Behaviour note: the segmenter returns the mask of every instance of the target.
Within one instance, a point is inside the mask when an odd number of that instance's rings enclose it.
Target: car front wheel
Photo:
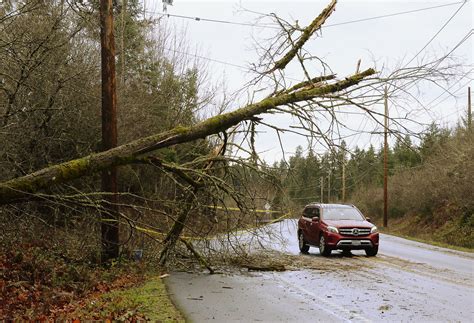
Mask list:
[[[301,253],[308,253],[310,247],[306,243],[304,239],[304,237],[302,231],[300,231],[298,235],[299,248]]]
[[[378,251],[378,246],[372,248],[366,249],[365,250],[366,255],[370,257],[375,256],[377,255]]]
[[[321,255],[326,257],[331,255],[331,250],[326,244],[325,239],[323,235],[321,235],[320,240],[319,246],[319,250]]]

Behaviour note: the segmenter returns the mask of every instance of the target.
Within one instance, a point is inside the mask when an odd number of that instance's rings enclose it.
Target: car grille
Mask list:
[[[370,234],[371,229],[369,228],[341,228],[340,227],[339,232],[341,235],[350,236],[365,236]]]
[[[344,247],[351,246],[349,247],[356,246],[361,246],[363,247],[372,246],[372,242],[369,240],[359,239],[353,240],[345,239],[341,239],[337,244],[338,247]]]

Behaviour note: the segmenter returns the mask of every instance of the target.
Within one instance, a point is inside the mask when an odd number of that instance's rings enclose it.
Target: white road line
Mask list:
[[[279,280],[289,287],[295,289],[308,296],[319,301],[314,304],[322,309],[322,310],[344,322],[353,322],[354,319],[356,323],[357,322],[363,322],[368,323],[372,322],[372,321],[356,313],[351,312],[347,310],[343,307],[327,300],[309,291],[304,288],[289,281],[280,275],[273,274],[274,278]],[[340,314],[344,314],[343,316]]]

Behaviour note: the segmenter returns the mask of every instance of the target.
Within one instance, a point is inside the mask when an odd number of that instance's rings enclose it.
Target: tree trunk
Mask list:
[[[177,127],[167,132],[161,133],[137,140],[109,150],[42,169],[28,175],[0,183],[0,205],[31,199],[36,193],[42,189],[101,171],[111,167],[129,164],[134,162],[138,156],[166,147],[181,143],[188,142],[221,132],[243,121],[252,119],[257,115],[268,112],[278,106],[309,100],[326,95],[335,93],[357,84],[365,78],[376,73],[372,68],[340,81],[330,84],[308,89],[303,89],[295,92],[282,94],[267,98],[261,101],[222,115],[215,116],[203,121],[192,127]]]

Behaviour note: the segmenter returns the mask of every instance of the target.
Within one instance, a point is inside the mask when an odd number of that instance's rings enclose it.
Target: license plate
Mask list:
[[[362,245],[361,244],[361,242],[357,240],[353,240],[353,245],[358,246]]]

